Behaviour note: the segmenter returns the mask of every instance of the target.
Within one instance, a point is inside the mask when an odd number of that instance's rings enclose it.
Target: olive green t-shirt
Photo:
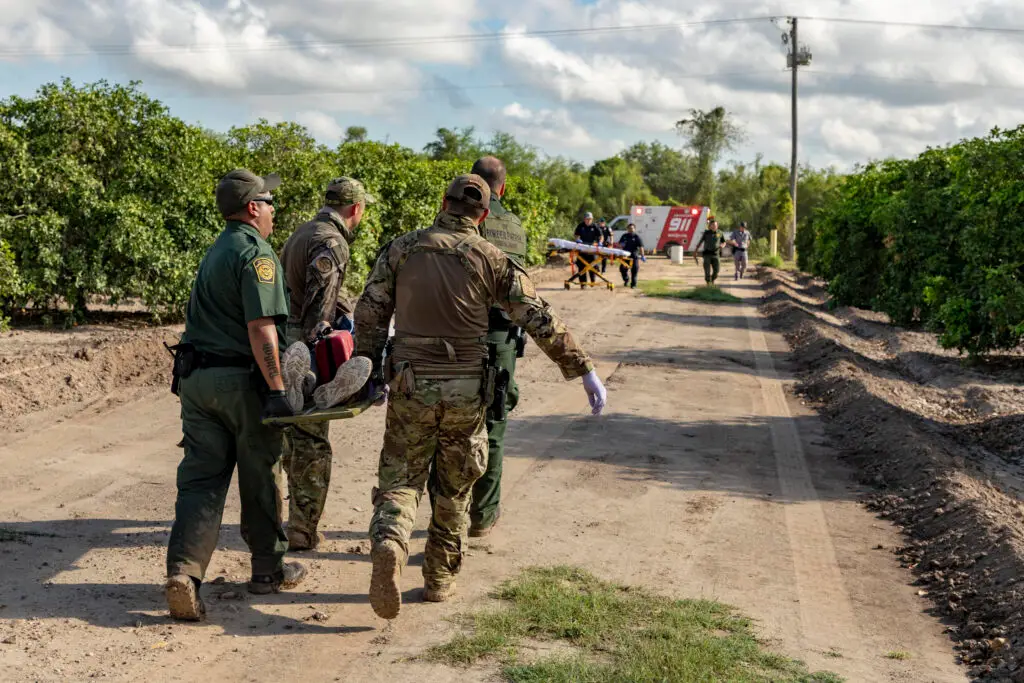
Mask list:
[[[260,318],[273,318],[277,325],[280,344],[284,339],[283,325],[289,313],[289,303],[281,265],[272,248],[251,225],[230,221],[204,256],[191,292],[183,341],[191,342],[200,351],[225,356],[252,356],[247,323]]]

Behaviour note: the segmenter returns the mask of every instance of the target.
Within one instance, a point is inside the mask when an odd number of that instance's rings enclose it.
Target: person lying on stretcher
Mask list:
[[[371,360],[364,357],[352,357],[354,342],[351,332],[353,328],[351,320],[344,315],[332,324],[321,322],[317,329],[313,343],[298,341],[289,346],[282,358],[282,373],[288,402],[294,414],[301,413],[311,396],[318,409],[322,410],[339,405],[358,393],[363,388],[370,376],[372,368]]]

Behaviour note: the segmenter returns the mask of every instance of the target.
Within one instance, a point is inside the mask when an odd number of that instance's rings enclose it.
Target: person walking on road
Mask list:
[[[734,280],[739,280],[743,278],[748,265],[748,251],[752,236],[748,230],[746,222],[741,222],[738,229],[731,234],[729,242],[733,249],[734,271]]]
[[[518,405],[519,388],[515,380],[516,361],[524,352],[526,337],[522,328],[514,324],[511,318],[499,304],[490,308],[487,338],[488,349],[494,348],[495,367],[500,372],[507,372],[506,398],[503,410],[488,410],[486,421],[488,440],[488,454],[486,471],[473,485],[469,514],[470,523],[469,536],[479,538],[489,535],[499,518],[504,445],[507,417]],[[480,176],[491,190],[488,216],[479,227],[483,237],[500,249],[519,267],[525,267],[527,243],[526,233],[518,217],[505,209],[500,200],[505,194],[506,169],[502,161],[494,157],[483,157],[472,166],[471,173]]]
[[[574,234],[577,242],[587,245],[598,245],[602,239],[601,231],[593,222],[593,216],[592,212],[586,212],[583,221],[576,227]],[[596,258],[596,254],[578,253],[577,264],[577,272],[570,277],[568,281],[571,282],[579,277],[581,285],[584,281],[583,272],[587,265],[593,263]],[[590,283],[596,282],[596,274],[592,269],[588,274]]]
[[[603,217],[598,220],[598,227],[601,233],[602,237],[600,244],[605,247],[611,248],[613,245],[613,240],[614,236],[612,230],[608,227],[604,218]],[[605,274],[608,261],[608,257],[602,257],[601,269],[601,273]]]
[[[620,249],[630,252],[631,258],[631,267],[627,269],[626,265],[620,265],[620,273],[623,279],[624,286],[630,286],[630,288],[636,288],[640,260],[645,260],[644,246],[641,238],[636,232],[636,224],[630,223],[627,228],[627,232],[622,237],[620,241]]]
[[[300,563],[283,563],[287,545],[281,519],[282,500],[278,485],[283,444],[282,431],[262,424],[262,418],[293,415],[285,393],[279,351],[289,307],[280,262],[266,240],[273,230],[273,191],[281,181],[276,174],[261,177],[241,168],[225,175],[216,186],[216,203],[227,224],[203,258],[189,300],[182,343],[175,347],[174,390],[180,395],[185,454],[177,470],[177,500],[167,553],[165,595],[172,618],[198,621],[206,615],[199,589],[218,539],[226,495],[236,465],[241,503],[242,535],[251,552],[250,593],[264,594],[299,585],[307,571]]]
[[[285,278],[290,294],[290,312],[287,324],[288,351],[284,365],[289,366],[294,362],[304,365],[308,373],[312,363],[309,349],[319,333],[327,327],[339,330],[352,330],[351,308],[344,297],[342,289],[350,255],[350,248],[367,205],[375,201],[358,180],[346,176],[330,180],[325,193],[325,203],[314,219],[300,226],[286,241],[281,256]],[[289,509],[287,533],[290,551],[313,550],[324,539],[318,528],[327,498],[332,465],[332,452],[329,436],[329,421],[298,424],[289,430],[284,458],[284,467],[288,477]],[[298,388],[289,397],[296,412],[302,409],[304,395],[301,382],[292,383]],[[336,378],[340,383],[348,378],[340,372]],[[291,361],[293,354],[305,361]],[[339,387],[335,392],[351,388]]]
[[[714,285],[720,273],[720,251],[725,242],[724,236],[718,229],[718,222],[713,218],[709,221],[708,226],[695,247],[695,251],[701,251],[704,263],[703,265],[706,285]]]
[[[498,303],[560,367],[566,380],[581,377],[594,414],[602,412],[607,395],[590,359],[545,301],[540,299],[526,271],[478,233],[478,226],[489,215],[490,187],[478,174],[456,177],[445,192],[442,208],[431,227],[403,235],[382,248],[355,309],[356,353],[370,358],[389,383],[390,394],[376,487],[373,492],[374,511],[370,526],[372,573],[368,600],[378,617],[395,619],[401,608],[400,575],[409,555],[409,541],[423,489],[429,484],[432,510],[422,569],[425,601],[440,602],[450,599],[464,558],[462,541],[473,483],[487,470],[486,409],[503,400],[498,389],[500,381],[486,343],[490,308]],[[396,336],[388,342],[391,315],[395,317]],[[386,361],[381,361],[385,346],[391,346]]]

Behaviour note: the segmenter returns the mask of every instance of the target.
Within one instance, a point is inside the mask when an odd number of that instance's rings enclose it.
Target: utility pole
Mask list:
[[[791,162],[790,193],[793,206],[792,218],[787,247],[787,256],[793,259],[795,255],[795,242],[797,226],[797,196],[798,174],[798,70],[800,66],[806,66],[810,64],[812,55],[806,46],[801,46],[798,41],[798,17],[790,17],[788,21],[790,28],[790,32],[782,36],[783,44],[788,45],[787,66],[792,70],[792,153]]]

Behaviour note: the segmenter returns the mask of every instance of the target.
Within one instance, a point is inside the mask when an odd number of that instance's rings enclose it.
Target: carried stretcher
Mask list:
[[[603,259],[584,260],[579,258],[579,253],[590,254],[607,258],[614,264],[628,268],[632,268],[632,257],[630,252],[616,248],[593,245],[589,245],[558,238],[549,238],[548,243],[551,255],[558,253],[569,253],[571,277],[564,281],[564,288],[569,291],[576,278],[581,288],[603,286],[610,290],[614,290],[615,285],[604,277],[597,267]],[[601,282],[591,282],[587,276],[588,272],[594,274]],[[578,268],[577,262],[584,264],[582,268]]]
[[[354,399],[334,407],[323,409],[319,409],[314,407],[292,416],[266,418],[261,422],[265,425],[283,427],[300,425],[356,417],[372,406],[375,398]]]

